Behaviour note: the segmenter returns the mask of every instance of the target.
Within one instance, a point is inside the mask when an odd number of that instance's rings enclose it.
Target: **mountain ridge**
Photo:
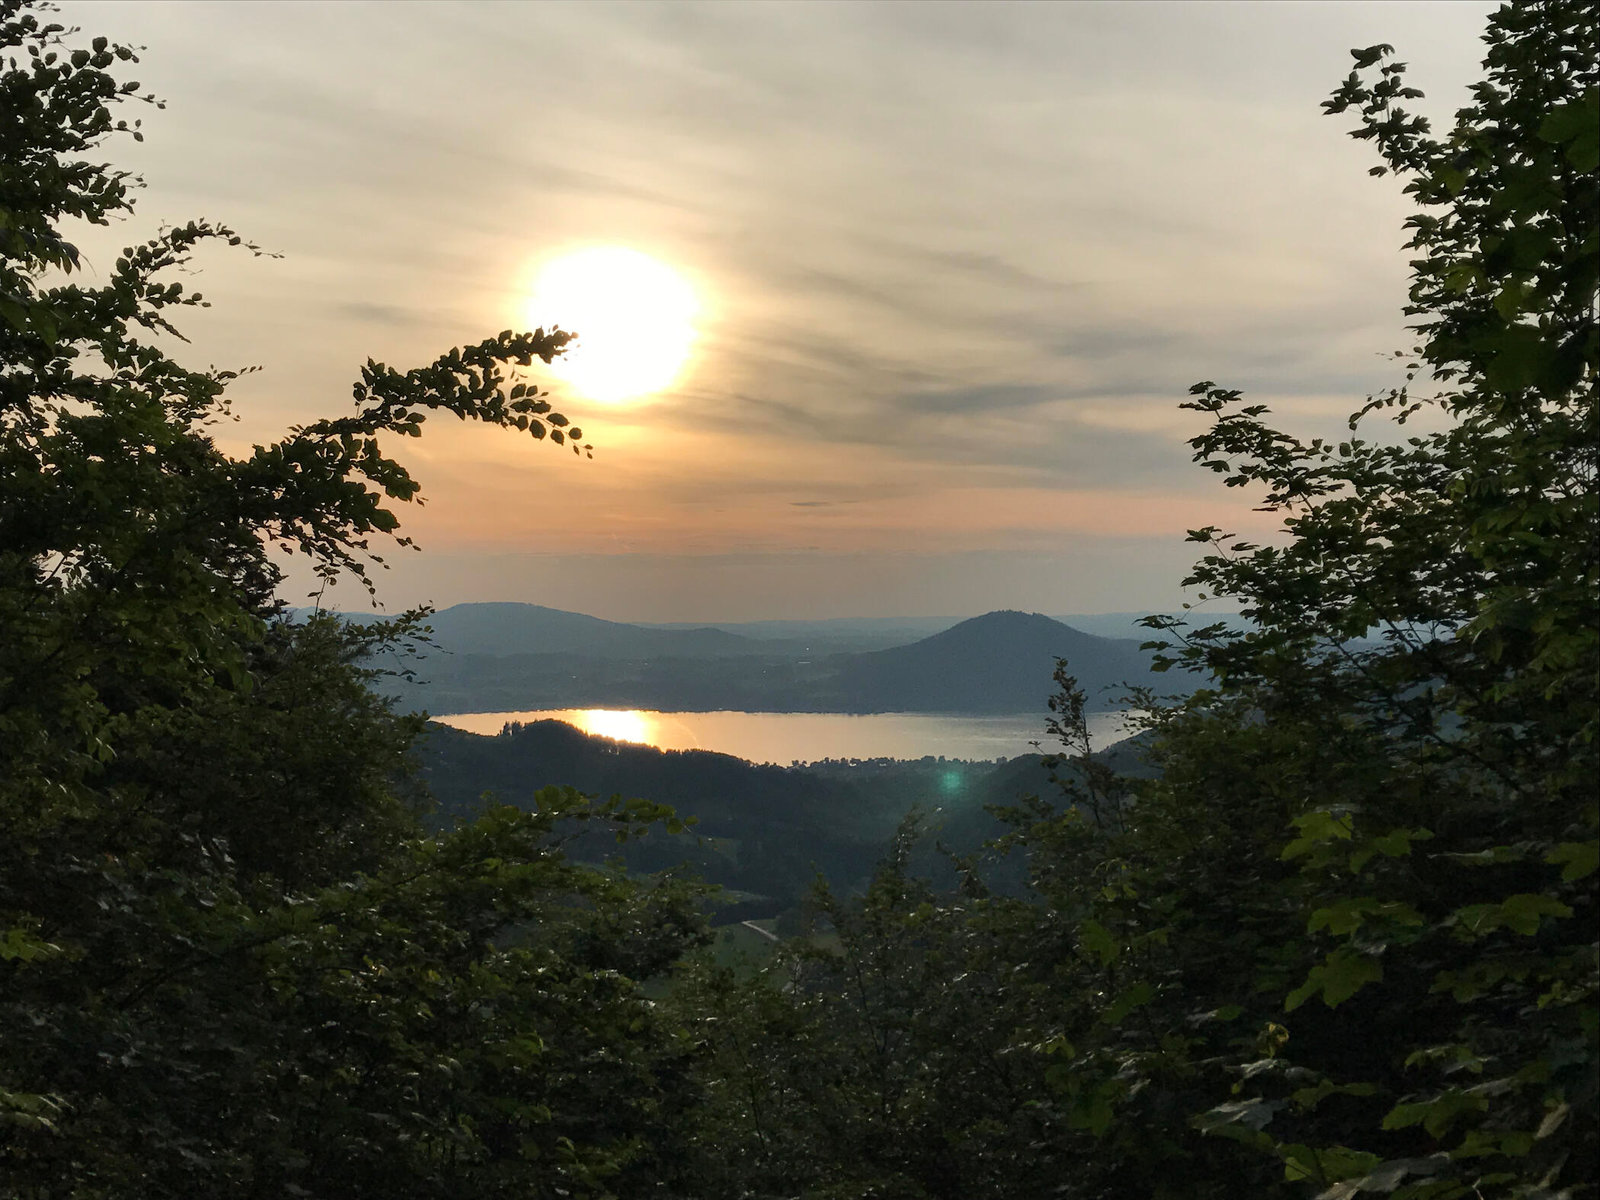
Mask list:
[[[1110,639],[1084,633],[1043,614],[997,609],[905,646],[856,655],[840,670],[838,683],[846,694],[869,697],[885,711],[1043,712],[1056,688],[1053,678],[1057,659],[1068,659],[1069,669],[1091,697],[1124,683],[1146,686],[1154,681],[1148,664],[1135,639]]]
[[[1113,691],[1119,684],[1152,685],[1155,681],[1136,639],[1106,638],[1082,632],[1042,614],[1003,610],[974,617],[907,644],[883,649],[816,654],[806,643],[788,640],[764,642],[712,629],[649,629],[532,605],[501,603],[454,606],[433,617],[435,647],[416,662],[420,681],[391,680],[386,685],[402,703],[442,713],[608,707],[693,711],[736,709],[748,711],[873,713],[893,711],[962,714],[1043,712],[1054,689],[1055,659],[1065,656],[1094,710],[1115,707]]]
[[[456,653],[502,656],[535,653],[575,653],[607,658],[626,658],[668,655],[676,657],[729,656],[762,652],[753,639],[707,626],[664,629],[606,620],[585,614],[519,602],[465,602],[435,612],[429,619],[437,645]]]

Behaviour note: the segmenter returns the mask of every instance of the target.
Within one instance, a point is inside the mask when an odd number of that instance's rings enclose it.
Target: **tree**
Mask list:
[[[1218,549],[1196,569],[1195,583],[1245,599],[1261,633],[1191,651],[1264,726],[1295,730],[1298,795],[1284,795],[1297,832],[1280,856],[1299,865],[1306,919],[1321,960],[1285,999],[1290,1034],[1307,1003],[1346,1008],[1378,1062],[1339,1063],[1339,1046],[1311,1047],[1312,1066],[1331,1088],[1370,1089],[1371,1125],[1349,1119],[1350,1147],[1311,1144],[1309,1155],[1263,1133],[1290,1165],[1338,1195],[1553,1194],[1594,1185],[1596,1162],[1595,757],[1600,520],[1597,504],[1600,242],[1600,43],[1593,6],[1555,1],[1503,7],[1489,22],[1486,78],[1443,141],[1396,103],[1415,95],[1384,46],[1356,54],[1363,65],[1327,104],[1330,112],[1360,111],[1356,137],[1370,140],[1425,211],[1407,221],[1416,257],[1409,312],[1420,339],[1408,370],[1428,373],[1441,390],[1424,402],[1404,387],[1377,398],[1356,418],[1388,410],[1402,421],[1425,402],[1444,409],[1446,429],[1393,444],[1306,445],[1270,429],[1232,393],[1201,384],[1193,405],[1217,417],[1195,448],[1232,483],[1261,485],[1292,535],[1284,549],[1239,544],[1211,529],[1197,534]],[[1372,628],[1383,632],[1380,650],[1352,645]]]
[[[209,243],[256,250],[224,226],[186,223],[124,253],[100,287],[82,283],[70,223],[104,224],[131,211],[136,180],[93,158],[108,137],[138,130],[114,115],[119,104],[150,99],[113,75],[134,53],[0,4],[0,744],[0,1195],[37,1197],[237,1195],[599,1195],[621,1186],[646,1195],[673,1152],[661,1126],[682,1104],[678,1050],[636,985],[701,937],[694,888],[573,864],[561,849],[574,828],[603,824],[625,839],[671,814],[641,801],[594,804],[568,791],[543,792],[533,813],[497,808],[442,838],[424,836],[405,782],[406,754],[421,718],[393,713],[375,689],[374,655],[418,632],[422,614],[372,623],[285,620],[273,548],[309,555],[320,575],[365,577],[374,537],[396,533],[393,502],[413,500],[418,486],[379,438],[418,434],[428,414],[445,411],[585,450],[581,435],[523,375],[536,358],[548,364],[570,337],[559,330],[501,334],[404,373],[369,360],[354,390],[354,413],[311,423],[236,459],[212,440],[233,372],[187,370],[155,344],[201,296],[166,278]]]
[[[1217,827],[1249,830],[1255,846],[1211,895],[1218,914],[1267,916],[1272,900],[1306,931],[1258,924],[1243,945],[1255,995],[1276,998],[1282,1009],[1233,1063],[1236,1098],[1209,1111],[1200,1125],[1277,1155],[1287,1175],[1333,1196],[1578,1195],[1597,1178],[1595,1101],[1596,619],[1600,517],[1596,499],[1600,152],[1600,44],[1592,5],[1543,0],[1504,7],[1489,20],[1487,74],[1445,140],[1397,105],[1416,96],[1387,46],[1354,52],[1359,67],[1325,107],[1360,113],[1357,130],[1425,210],[1407,221],[1415,258],[1408,311],[1420,341],[1407,360],[1407,384],[1369,401],[1340,445],[1301,441],[1265,424],[1265,409],[1207,382],[1188,405],[1213,416],[1212,428],[1194,441],[1198,460],[1284,517],[1285,545],[1253,545],[1211,528],[1190,535],[1211,548],[1189,582],[1241,601],[1259,629],[1240,637],[1209,628],[1167,647],[1168,659],[1206,672],[1214,686],[1162,725],[1158,752],[1165,778],[1139,802],[1150,828],[1191,804],[1207,805]],[[1368,441],[1357,434],[1376,415],[1404,422],[1426,404],[1442,410],[1442,431]],[[1411,390],[1419,375],[1439,389],[1425,398]]]
[[[1357,68],[1326,107],[1349,113],[1422,209],[1410,222],[1416,350],[1400,357],[1406,384],[1369,400],[1340,444],[1294,438],[1236,392],[1203,382],[1188,403],[1213,421],[1193,443],[1197,460],[1283,518],[1283,537],[1257,545],[1210,527],[1190,536],[1209,551],[1188,582],[1243,604],[1250,632],[1155,619],[1161,663],[1194,670],[1206,685],[1189,701],[1154,710],[1148,740],[1158,778],[1117,780],[1086,755],[1071,678],[1055,711],[1075,766],[1062,797],[1016,808],[1009,844],[1029,856],[1028,892],[936,898],[888,868],[855,907],[836,913],[838,978],[794,1004],[817,1021],[792,1027],[824,1071],[767,1066],[776,1096],[795,1079],[858,1075],[874,1060],[856,1031],[869,1012],[893,1018],[903,1087],[890,1107],[834,1103],[824,1111],[861,1122],[851,1145],[885,1144],[896,1182],[916,1178],[923,1133],[965,1131],[963,1171],[1084,1198],[1233,1196],[1592,1197],[1600,1171],[1597,1131],[1596,760],[1600,538],[1597,289],[1600,285],[1600,45],[1593,4],[1532,0],[1503,7],[1488,22],[1486,75],[1444,139],[1400,106],[1417,96],[1387,46],[1354,51]],[[997,1092],[966,1085],[966,1109],[908,1122],[905,1103],[981,1067],[985,1044],[1021,1088],[1028,1135],[985,1106]],[[969,1023],[940,1041],[941,1013],[969,1013]],[[1407,424],[1424,405],[1437,411],[1434,433]],[[994,984],[981,1016],[961,998]]]

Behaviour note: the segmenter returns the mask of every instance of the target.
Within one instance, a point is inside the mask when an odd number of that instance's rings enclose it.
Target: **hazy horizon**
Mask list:
[[[1155,614],[1181,615],[1181,606],[1081,611],[1049,611],[1009,605],[958,613],[932,612],[848,613],[836,616],[814,617],[755,616],[736,618],[711,617],[658,619],[648,615],[616,616],[539,604],[535,601],[461,600],[449,605],[430,606],[437,612],[463,605],[486,604],[528,604],[617,623],[643,627],[682,628],[734,626],[827,625],[894,625],[897,621],[927,627],[943,621],[951,625],[998,613],[1013,612],[1045,616],[1060,623],[1076,619],[1106,621],[1118,618],[1134,619]],[[395,615],[395,606],[358,602],[334,608],[325,604],[290,605],[302,609],[318,608],[354,615]],[[1196,620],[1239,615],[1234,609],[1217,607],[1202,602],[1189,608]]]

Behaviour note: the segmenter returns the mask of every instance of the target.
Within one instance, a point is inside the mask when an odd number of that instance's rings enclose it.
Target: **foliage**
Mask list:
[[[814,891],[815,926],[754,971],[702,963],[662,984],[681,954],[701,941],[697,885],[575,862],[607,833],[625,842],[672,818],[657,805],[548,790],[435,838],[422,834],[404,764],[418,725],[375,698],[371,654],[417,634],[420,615],[369,625],[278,620],[272,545],[310,555],[327,577],[362,565],[417,485],[379,444],[441,410],[567,441],[577,435],[514,370],[560,351],[564,333],[505,334],[406,374],[368,363],[353,416],[316,422],[237,460],[210,439],[230,374],[186,372],[153,343],[191,294],[156,278],[229,230],[188,224],[126,254],[104,287],[82,288],[64,222],[125,214],[134,180],[80,158],[119,127],[111,106],[138,93],[109,74],[132,54],[100,41],[74,51],[30,10],[4,7],[0,123],[0,888],[0,1196],[270,1195],[1122,1198],[1593,1197],[1597,1158],[1596,952],[1597,416],[1600,72],[1593,5],[1529,0],[1490,19],[1486,76],[1444,140],[1398,106],[1415,95],[1385,46],[1355,52],[1357,70],[1331,100],[1417,200],[1406,385],[1371,399],[1340,444],[1294,439],[1233,390],[1198,384],[1189,405],[1212,417],[1195,457],[1283,517],[1283,538],[1260,546],[1208,528],[1192,583],[1244,603],[1249,631],[1154,620],[1161,664],[1195,671],[1204,689],[1169,708],[1147,694],[1151,770],[1119,774],[1089,752],[1084,696],[1063,664],[1053,711],[1060,796],[1011,806],[991,859],[950,855],[948,891],[917,877],[909,822],[859,897]]]
[[[1341,445],[1303,444],[1270,429],[1231,392],[1198,385],[1193,406],[1216,415],[1212,431],[1195,442],[1200,458],[1234,484],[1259,486],[1293,537],[1284,548],[1242,545],[1213,529],[1196,532],[1217,550],[1197,568],[1195,583],[1244,600],[1261,633],[1190,648],[1262,725],[1293,737],[1279,794],[1295,830],[1279,857],[1295,864],[1308,938],[1321,960],[1284,999],[1290,1053],[1324,1086],[1368,1094],[1346,1125],[1275,1120],[1251,1137],[1334,1197],[1376,1190],[1405,1196],[1558,1194],[1594,1183],[1596,1162],[1595,758],[1600,510],[1595,492],[1600,210],[1600,44],[1592,5],[1537,3],[1503,8],[1490,22],[1486,77],[1444,141],[1394,105],[1409,96],[1400,62],[1352,76],[1326,107],[1361,113],[1357,137],[1370,140],[1424,210],[1408,222],[1416,255],[1410,307],[1420,341],[1408,369],[1439,380],[1440,394],[1420,401],[1405,387],[1374,399],[1357,418],[1391,410],[1402,421],[1426,402],[1443,409],[1445,429],[1393,445],[1353,438]],[[1371,1050],[1352,1059],[1338,1046],[1297,1048],[1322,1005],[1348,1010]],[[1379,650],[1351,645],[1374,627],[1384,635]],[[1387,57],[1382,47],[1357,55],[1371,68]]]
[[[137,181],[92,158],[107,136],[134,129],[112,114],[139,91],[112,74],[135,55],[98,37],[86,46],[27,7],[0,6],[0,774],[0,1195],[38,1197],[238,1195],[647,1195],[672,1151],[659,1129],[681,1100],[680,1052],[637,985],[701,938],[693,887],[631,880],[568,860],[570,829],[602,824],[625,840],[671,814],[645,802],[593,804],[566,790],[541,792],[529,813],[496,807],[444,837],[423,836],[405,759],[421,718],[398,716],[376,696],[373,656],[420,633],[421,614],[372,623],[283,620],[274,549],[310,555],[320,575],[365,574],[373,537],[396,531],[392,502],[413,500],[418,486],[380,439],[418,433],[429,413],[452,413],[583,449],[582,436],[521,374],[562,351],[565,332],[505,333],[406,372],[368,361],[354,390],[354,414],[314,422],[237,458],[213,440],[233,371],[189,371],[160,348],[183,308],[204,302],[170,277],[207,244],[247,245],[227,228],[196,221],[126,251],[100,286],[83,284],[70,223],[106,224],[129,214]]]
[[[1211,528],[1191,535],[1210,550],[1188,582],[1242,603],[1251,631],[1154,619],[1160,662],[1200,674],[1206,688],[1178,707],[1151,706],[1153,779],[1118,778],[1086,755],[1081,694],[1063,666],[1055,721],[1066,745],[1061,799],[1015,807],[1002,848],[1027,854],[1030,889],[1022,896],[986,893],[974,873],[958,896],[932,894],[892,858],[857,903],[821,895],[828,935],[795,954],[782,988],[729,1003],[733,980],[713,981],[715,1079],[741,1081],[720,1093],[716,1139],[827,1194],[1149,1196],[1573,1197],[1596,1194],[1597,1160],[1596,752],[1597,618],[1597,271],[1600,267],[1600,71],[1593,5],[1537,0],[1504,7],[1489,21],[1487,76],[1443,140],[1399,106],[1416,95],[1387,46],[1354,52],[1358,67],[1326,107],[1349,113],[1422,209],[1410,220],[1416,350],[1402,357],[1407,385],[1369,400],[1340,444],[1295,439],[1231,390],[1199,384],[1188,406],[1212,416],[1195,457],[1283,518],[1284,537],[1260,546]],[[785,1195],[778,1183],[726,1194]],[[1435,431],[1414,432],[1426,406]],[[1385,416],[1395,432],[1366,435]],[[831,1160],[816,1145],[849,1147]]]

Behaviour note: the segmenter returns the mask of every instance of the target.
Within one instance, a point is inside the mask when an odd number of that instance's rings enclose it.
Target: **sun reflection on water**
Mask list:
[[[633,743],[654,744],[656,740],[652,714],[637,710],[575,709],[568,720],[586,734]]]
[[[812,762],[828,758],[863,758],[919,759],[931,755],[955,760],[986,761],[1039,752],[1043,738],[1042,718],[1036,714],[968,717],[896,713],[861,715],[831,713],[673,712],[633,709],[588,708],[433,715],[434,720],[471,733],[494,737],[508,725],[554,720],[564,722],[589,735],[671,751],[706,750],[729,754],[757,763]],[[1089,713],[1090,732],[1098,748],[1129,734],[1127,713]],[[951,767],[939,777],[939,788],[952,798],[966,789],[964,772]]]

